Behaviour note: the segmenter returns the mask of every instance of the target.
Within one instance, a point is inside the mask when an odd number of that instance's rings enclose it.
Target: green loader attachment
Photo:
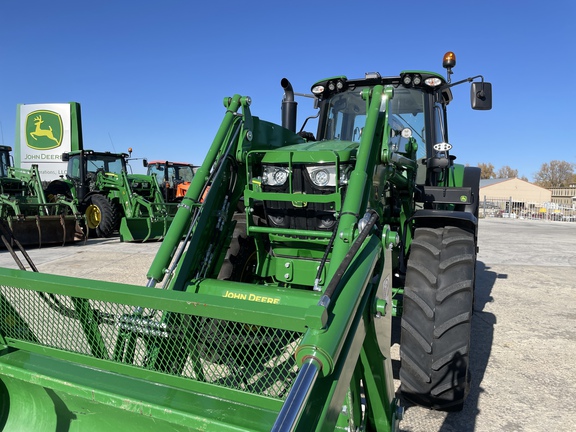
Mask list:
[[[165,237],[178,205],[165,202],[158,184],[151,176],[139,174],[127,174],[123,169],[119,174],[110,173],[102,174],[102,179],[97,179],[96,183],[98,190],[107,191],[107,197],[118,212],[120,218],[119,233],[121,241],[136,242],[143,242],[151,240],[160,240]]]
[[[42,183],[37,166],[33,165],[31,169],[21,169],[10,165],[10,154],[11,148],[7,146],[0,146],[0,220],[9,230],[9,234],[4,236],[6,243],[2,246],[10,248],[16,239],[20,244],[30,246],[40,246],[50,244],[63,244],[75,242],[84,238],[84,234],[81,228],[82,216],[77,208],[76,203],[58,196],[46,196],[42,188]]]
[[[157,182],[153,176],[128,173],[129,154],[123,153],[98,152],[90,150],[81,150],[63,154],[63,160],[68,161],[67,177],[52,182],[47,188],[48,193],[63,195],[78,202],[81,212],[85,215],[88,232],[92,237],[109,237],[119,231],[121,241],[134,241],[143,242],[151,240],[162,240],[166,234],[176,211],[178,204],[165,202]]]
[[[291,83],[281,80],[285,92],[282,126],[251,115],[251,98],[238,95],[224,99],[226,114],[205,159],[197,171],[148,272],[146,287],[0,269],[0,428],[27,430],[281,431],[340,430],[397,431],[403,410],[394,388],[390,350],[393,317],[402,315],[402,395],[434,409],[456,409],[464,403],[467,391],[468,355],[476,244],[476,175],[454,165],[446,139],[429,116],[445,116],[451,85],[438,74],[409,71],[388,79],[374,73],[357,80],[338,77],[318,82],[311,88],[320,110],[317,135],[295,131],[296,110]],[[473,82],[473,107],[489,109],[490,84]],[[440,316],[436,316],[429,303],[439,303]]]

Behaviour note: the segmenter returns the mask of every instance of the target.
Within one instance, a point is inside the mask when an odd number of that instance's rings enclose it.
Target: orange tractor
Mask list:
[[[195,167],[191,164],[183,162],[173,162],[162,160],[148,161],[147,172],[148,175],[155,175],[166,202],[180,202],[186,193],[194,175],[194,171]]]

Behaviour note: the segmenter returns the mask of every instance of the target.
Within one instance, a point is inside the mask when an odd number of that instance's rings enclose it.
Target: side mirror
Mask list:
[[[144,158],[143,161],[143,167],[148,167],[148,162],[146,158]]]
[[[63,153],[61,157],[61,160],[64,162],[68,162],[69,160],[69,154],[67,153]]]
[[[472,109],[479,110],[490,110],[492,107],[492,87],[490,82],[473,82],[471,85],[471,103]]]

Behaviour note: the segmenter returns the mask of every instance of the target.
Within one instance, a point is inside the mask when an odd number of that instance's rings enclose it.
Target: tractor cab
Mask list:
[[[128,155],[123,153],[97,152],[90,150],[82,150],[62,154],[62,159],[68,162],[67,177],[74,183],[80,200],[81,200],[93,189],[99,172],[109,175],[118,176],[123,172],[127,172],[126,160]]]
[[[155,160],[148,162],[148,168],[147,175],[155,175],[157,181],[166,202],[175,202],[180,201],[186,193],[194,175],[194,165],[183,162],[173,162],[162,160]]]
[[[383,86],[385,90],[380,106],[378,120],[380,127],[376,129],[385,136],[377,137],[382,141],[381,158],[386,163],[392,158],[406,157],[412,148],[416,151],[417,171],[417,184],[436,185],[446,181],[447,177],[446,169],[452,166],[455,157],[451,156],[448,135],[447,106],[452,99],[451,87],[467,82],[471,82],[471,105],[474,110],[491,110],[491,83],[471,81],[482,76],[469,78],[451,84],[450,76],[456,63],[454,53],[448,52],[443,59],[443,66],[449,71],[446,79],[434,72],[418,71],[402,71],[399,76],[383,77],[377,72],[366,73],[364,79],[349,79],[343,75],[320,81],[313,85],[311,90],[317,101],[320,109],[316,141],[349,141],[360,144],[367,117],[367,102],[371,93],[375,86]]]
[[[10,155],[11,147],[7,146],[0,146],[0,178],[4,178],[8,176],[8,169],[11,165],[10,160]]]
[[[377,133],[384,136],[377,137],[383,144],[380,157],[384,160],[396,154],[406,156],[412,150],[416,150],[416,159],[419,163],[418,172],[422,184],[426,173],[426,168],[423,164],[428,154],[434,154],[434,144],[447,142],[447,132],[445,118],[446,106],[451,99],[450,89],[443,89],[447,82],[439,75],[434,73],[421,71],[417,72],[408,71],[393,77],[382,77],[377,73],[367,73],[364,79],[348,79],[344,76],[332,78],[318,82],[312,86],[312,93],[317,97],[320,110],[317,135],[317,140],[345,140],[360,144],[366,121],[368,96],[375,86],[383,86],[385,90],[379,109]]]

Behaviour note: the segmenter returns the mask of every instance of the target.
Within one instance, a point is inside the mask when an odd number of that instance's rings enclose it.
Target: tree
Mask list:
[[[495,178],[494,167],[491,163],[485,164],[487,163],[478,163],[478,167],[481,168],[481,179],[488,179]]]
[[[543,163],[540,170],[534,175],[534,183],[545,188],[564,187],[568,187],[574,176],[574,170],[575,164],[564,161],[553,160],[549,163]]]
[[[517,178],[518,176],[518,170],[512,168],[506,165],[506,166],[501,167],[496,174],[496,178]]]

